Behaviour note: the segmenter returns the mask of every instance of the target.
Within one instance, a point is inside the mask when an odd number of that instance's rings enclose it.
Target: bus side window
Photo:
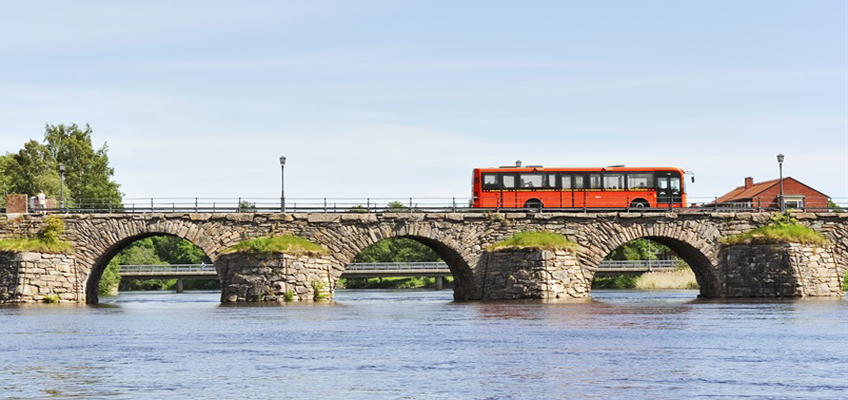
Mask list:
[[[503,188],[508,189],[514,189],[516,185],[516,176],[514,175],[502,175],[502,178]]]
[[[546,185],[547,188],[557,188],[557,174],[547,174]]]
[[[572,175],[568,174],[562,174],[561,176],[560,174],[561,182],[561,188],[564,190],[571,190],[572,188]],[[581,178],[580,176],[581,180],[580,182],[582,186],[582,177]]]
[[[544,176],[541,174],[520,174],[520,180],[522,188],[542,188],[542,183]]]
[[[498,180],[498,175],[494,174],[482,174],[483,181],[482,185],[483,189],[496,189],[499,187]]]
[[[584,182],[584,177],[585,176],[577,174],[579,175],[574,175],[574,180],[573,189],[582,189],[585,187]]]
[[[601,189],[602,187],[602,183],[601,174],[589,174],[589,188],[594,189]]]

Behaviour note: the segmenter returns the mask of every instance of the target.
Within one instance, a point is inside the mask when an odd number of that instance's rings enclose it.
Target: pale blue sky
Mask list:
[[[472,168],[511,164],[515,160],[548,166],[677,166],[696,173],[697,182],[688,189],[692,197],[718,196],[741,184],[749,174],[757,181],[777,178],[776,153],[786,153],[784,172],[836,198],[848,199],[848,2],[843,0],[625,1],[148,1],[3,2],[0,23],[0,152],[16,152],[26,140],[42,138],[44,124],[91,123],[96,144],[109,143],[112,167],[126,197],[277,197],[280,189],[279,155],[287,155],[286,190],[287,197],[468,197],[469,193]]]

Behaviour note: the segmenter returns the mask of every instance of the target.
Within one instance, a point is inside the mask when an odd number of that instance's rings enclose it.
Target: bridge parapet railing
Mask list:
[[[157,264],[153,265],[120,265],[120,273],[132,274],[133,273],[178,273],[201,272],[216,272],[214,264]]]
[[[765,212],[778,211],[775,204],[744,203],[718,204],[715,197],[688,197],[688,207],[666,208],[646,208],[622,207],[617,203],[610,202],[608,207],[594,207],[590,208],[576,207],[570,208],[546,207],[542,209],[514,208],[487,208],[471,207],[471,198],[463,197],[334,198],[202,198],[127,198],[119,203],[112,203],[106,200],[92,199],[75,200],[64,205],[58,202],[56,208],[40,208],[32,211],[39,212],[103,213],[178,213],[203,212],[223,213],[252,212],[272,213],[277,212],[328,213],[447,212],[537,211],[550,212],[666,212],[671,211],[683,213],[690,212]],[[835,207],[805,207],[798,210],[808,212],[848,212],[848,198],[833,199]]]
[[[205,273],[213,275],[217,272],[213,264],[158,264],[154,265],[120,265],[120,273],[129,275],[136,274],[144,274]],[[449,266],[443,262],[388,262],[384,263],[353,263],[346,266],[345,271],[379,271],[392,272],[415,271],[450,271]],[[675,269],[679,264],[680,260],[604,260],[598,269],[645,271]]]

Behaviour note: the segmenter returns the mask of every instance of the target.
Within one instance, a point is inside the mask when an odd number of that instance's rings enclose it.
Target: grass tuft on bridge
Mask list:
[[[50,241],[37,237],[32,238],[22,238],[6,239],[0,240],[0,251],[7,252],[32,252],[52,254],[64,254],[70,252],[72,246],[70,243],[62,241]]]
[[[729,245],[745,244],[746,245],[761,245],[794,243],[812,245],[825,246],[829,244],[828,239],[814,230],[805,226],[798,224],[796,220],[787,215],[779,214],[775,214],[772,218],[772,222],[768,225],[757,228],[747,232],[729,237],[723,239],[723,243]]]
[[[563,236],[559,234],[547,232],[520,232],[509,238],[496,243],[488,247],[488,251],[504,251],[525,249],[546,250],[552,250],[550,251],[573,249],[577,247],[577,244],[567,239]]]
[[[322,246],[305,239],[296,236],[286,235],[281,236],[263,237],[242,241],[222,251],[223,254],[238,253],[265,254],[282,253],[295,255],[310,254],[325,254],[329,251]]]

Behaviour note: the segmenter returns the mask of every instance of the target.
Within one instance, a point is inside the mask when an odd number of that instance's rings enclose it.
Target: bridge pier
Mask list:
[[[777,245],[744,245],[724,246],[720,251],[721,264],[719,269],[724,271],[724,277],[722,297],[734,298],[743,297],[844,297],[842,277],[837,266],[835,250],[832,246],[825,248],[794,243]]]
[[[176,293],[182,293],[184,292],[183,283],[183,279],[181,278],[177,278],[176,287]]]
[[[586,298],[590,295],[591,279],[587,279],[575,253],[569,250],[552,251],[527,249],[529,250],[504,250],[484,253],[482,262],[484,275],[481,300],[542,299]]]
[[[342,270],[333,266],[333,261],[328,257],[313,255],[264,254],[236,253],[221,255],[214,263],[221,279],[221,302],[249,302],[280,301],[290,298],[294,300],[319,300],[332,299],[335,287]]]
[[[435,279],[435,290],[438,291],[443,290],[444,280],[445,279],[441,276],[436,276]]]
[[[11,252],[0,252],[0,303],[30,303],[43,302],[48,296],[62,302],[85,302],[84,286],[82,279],[84,274],[77,270],[77,264],[75,259],[69,255],[28,252],[15,253]]]

